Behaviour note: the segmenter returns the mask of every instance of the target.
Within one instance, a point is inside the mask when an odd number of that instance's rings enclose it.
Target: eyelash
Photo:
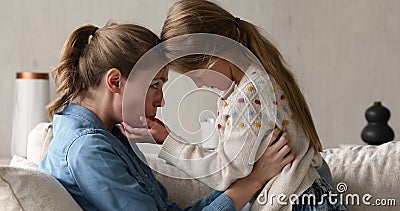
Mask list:
[[[156,83],[149,86],[154,89],[158,89],[159,87],[159,83]]]

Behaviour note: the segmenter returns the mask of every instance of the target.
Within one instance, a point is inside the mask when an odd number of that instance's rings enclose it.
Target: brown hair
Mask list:
[[[117,68],[124,77],[128,78],[130,72],[134,65],[143,54],[160,42],[159,38],[152,32],[144,27],[132,24],[125,24],[109,23],[104,27],[99,29],[92,25],[84,25],[72,32],[66,41],[61,52],[60,61],[57,67],[52,70],[52,74],[58,87],[57,92],[60,96],[53,102],[47,106],[49,119],[52,120],[55,112],[65,105],[70,103],[78,98],[84,98],[87,93],[89,88],[98,86],[104,74],[111,68]]]
[[[175,3],[170,9],[162,30],[161,36],[161,40],[167,40],[182,35],[193,33],[208,33],[220,35],[230,38],[239,42],[250,50],[259,59],[267,73],[275,79],[289,100],[289,104],[296,117],[296,121],[298,122],[316,150],[322,152],[322,147],[308,106],[297,84],[293,75],[285,65],[286,64],[282,56],[276,47],[267,39],[261,34],[256,26],[246,21],[236,18],[231,14],[216,4],[205,0],[182,0]],[[180,58],[170,63],[171,66],[182,72],[188,71],[193,69],[204,68],[204,65],[210,63],[212,56],[200,55],[193,55]]]

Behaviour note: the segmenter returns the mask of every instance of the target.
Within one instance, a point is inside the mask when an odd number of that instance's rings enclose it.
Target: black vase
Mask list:
[[[365,116],[369,124],[362,130],[361,137],[363,141],[371,145],[378,145],[394,140],[394,132],[387,123],[390,117],[390,111],[385,107],[381,105],[381,102],[375,102],[373,106],[369,107],[366,111]]]

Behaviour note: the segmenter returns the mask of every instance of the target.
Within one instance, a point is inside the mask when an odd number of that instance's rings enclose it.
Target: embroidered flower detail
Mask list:
[[[229,127],[230,124],[230,120],[227,120],[226,123]]]
[[[283,120],[282,125],[285,126],[286,126],[290,123],[289,120]]]
[[[233,117],[237,116],[237,113],[236,112],[232,110],[232,111],[229,112],[229,115]]]
[[[220,124],[217,125],[217,126],[219,130],[222,126]]]
[[[251,75],[256,74],[256,72],[252,72]]]
[[[248,110],[247,113],[249,116],[253,115],[255,113],[251,110]]]
[[[274,123],[270,123],[269,126],[270,129],[272,129],[276,126],[275,125]]]
[[[259,84],[261,84],[265,82],[261,79],[257,79],[256,82]]]
[[[283,96],[282,94],[280,97],[281,100],[284,100],[285,98],[284,94]]]
[[[246,89],[247,91],[251,91],[255,89],[254,88],[253,86],[247,86]]]
[[[279,103],[275,100],[274,102],[273,100],[273,104],[276,105]]]
[[[281,118],[281,114],[278,112],[277,114],[277,118],[280,119]]]
[[[238,103],[244,103],[244,98],[239,98],[238,101]]]
[[[259,123],[255,123],[253,124],[256,128],[260,128],[261,126],[261,124]]]
[[[238,123],[238,127],[244,127],[244,123],[242,122],[240,123]]]
[[[295,119],[295,115],[293,113],[291,116],[292,121],[293,120]]]
[[[226,101],[224,99],[223,104],[223,106],[226,107],[228,105]]]
[[[287,107],[283,107],[283,109],[285,112],[289,112],[288,111]]]
[[[275,89],[273,88],[271,88],[270,91],[271,93],[275,93]]]
[[[255,102],[255,104],[260,105],[261,104],[260,100],[256,99]]]
[[[268,117],[266,113],[261,113],[261,118],[267,118]]]

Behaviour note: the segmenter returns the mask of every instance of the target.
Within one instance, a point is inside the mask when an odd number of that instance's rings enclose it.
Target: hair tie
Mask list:
[[[95,28],[92,32],[91,35],[94,36],[96,31],[100,28],[96,27]]]

